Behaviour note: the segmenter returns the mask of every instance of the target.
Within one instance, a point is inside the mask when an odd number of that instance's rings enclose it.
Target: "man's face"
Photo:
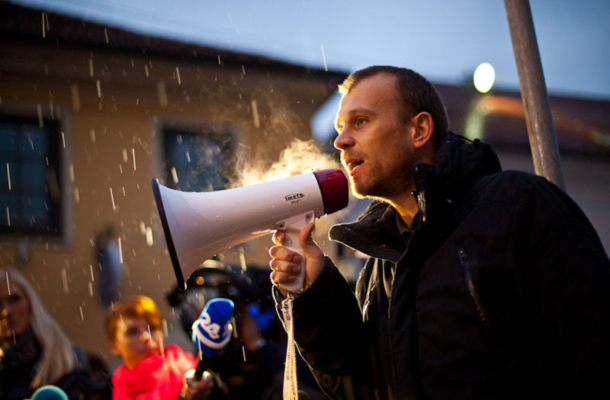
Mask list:
[[[149,324],[144,317],[139,316],[134,318],[130,317],[124,317],[118,323],[115,340],[110,346],[113,353],[121,357],[128,368],[132,368],[151,355],[162,355],[163,337],[162,332]]]
[[[339,134],[334,143],[335,147],[341,151],[341,161],[349,175],[354,194],[359,197],[373,197],[388,200],[396,200],[411,191],[413,186],[411,168],[414,161],[414,151],[409,134],[414,128],[410,119],[405,122],[400,113],[402,103],[396,88],[395,77],[384,72],[359,81],[343,98],[336,119],[336,128]]]
[[[24,290],[18,284],[5,282],[0,285],[0,332],[3,339],[13,341],[13,339],[20,336],[27,331],[31,317],[30,304]]]

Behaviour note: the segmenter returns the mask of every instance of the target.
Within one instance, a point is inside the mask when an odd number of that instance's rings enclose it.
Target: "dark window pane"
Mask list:
[[[40,227],[45,227],[48,221],[48,211],[45,205],[46,197],[38,196],[29,196],[22,199],[23,203],[22,214],[23,221],[25,225],[30,225]]]
[[[167,162],[167,185],[185,191],[211,191],[225,189],[228,182],[228,178],[234,171],[233,139],[231,133],[220,133],[209,130],[198,131],[167,129],[164,132],[165,149]]]
[[[23,163],[21,170],[21,177],[22,183],[24,187],[44,187],[46,184],[46,165],[42,164],[27,164]]]
[[[4,234],[27,234],[59,235],[64,231],[61,225],[62,217],[61,197],[58,192],[61,185],[60,163],[59,144],[60,134],[58,121],[44,119],[41,127],[37,118],[0,115],[0,232]]]

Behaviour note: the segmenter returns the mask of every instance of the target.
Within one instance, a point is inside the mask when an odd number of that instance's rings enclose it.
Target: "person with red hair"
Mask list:
[[[125,362],[112,374],[113,400],[171,400],[184,399],[208,400],[223,398],[223,385],[207,370],[200,381],[190,379],[197,365],[197,360],[195,356],[184,351],[177,345],[164,346],[164,342],[160,314],[153,300],[144,296],[134,296],[114,304],[112,312],[107,321],[107,333],[111,351]]]

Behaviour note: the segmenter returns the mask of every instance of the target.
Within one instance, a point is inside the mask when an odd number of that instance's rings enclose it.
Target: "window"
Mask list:
[[[235,162],[233,136],[230,129],[215,129],[210,128],[194,129],[172,128],[163,128],[163,135],[166,163],[167,186],[184,191],[193,192],[213,191],[225,189],[230,177],[234,172]]]
[[[12,235],[28,235],[63,236],[61,197],[62,177],[59,150],[61,133],[58,121],[45,119],[0,115],[0,166],[3,171],[0,172],[0,233]]]

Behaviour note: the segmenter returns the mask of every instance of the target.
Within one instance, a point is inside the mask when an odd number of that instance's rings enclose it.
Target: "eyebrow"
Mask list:
[[[369,114],[376,115],[377,113],[371,109],[369,108],[356,108],[358,109],[353,109],[347,112],[347,118],[348,120],[359,114]],[[338,132],[339,125],[338,124],[339,117],[339,114],[338,112],[336,116],[334,122],[335,128]]]

